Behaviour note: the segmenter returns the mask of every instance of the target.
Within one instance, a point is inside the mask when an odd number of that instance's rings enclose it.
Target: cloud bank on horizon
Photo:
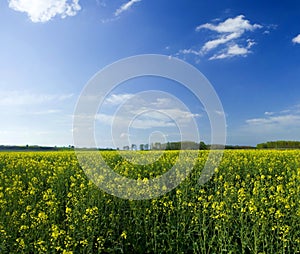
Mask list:
[[[245,125],[241,128],[240,132],[245,135],[249,135],[249,134],[253,135],[253,140],[257,139],[257,137],[264,136],[266,140],[277,140],[279,136],[281,140],[293,140],[299,136],[300,116],[300,104],[298,104],[277,112],[265,112],[264,115],[256,118],[250,118],[245,121]],[[259,140],[256,141],[258,144]]]
[[[198,112],[191,112],[183,103],[166,93],[162,93],[157,91],[150,91],[138,94],[124,93],[115,93],[108,96],[105,100],[102,107],[96,116],[96,130],[99,123],[101,127],[101,131],[96,134],[100,143],[107,139],[110,133],[113,136],[108,140],[113,140],[114,144],[109,144],[112,146],[121,147],[131,141],[131,143],[148,143],[147,138],[157,131],[163,136],[171,141],[175,141],[179,140],[183,137],[187,137],[194,141],[194,133],[190,133],[194,121],[204,117]]]

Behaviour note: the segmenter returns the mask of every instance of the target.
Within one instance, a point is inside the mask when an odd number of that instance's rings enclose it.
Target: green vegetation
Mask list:
[[[257,148],[262,149],[299,149],[300,147],[300,142],[298,141],[269,141],[271,142],[262,143],[257,145]]]

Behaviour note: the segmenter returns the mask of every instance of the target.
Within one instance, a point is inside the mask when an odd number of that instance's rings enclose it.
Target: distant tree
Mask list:
[[[144,149],[144,144],[140,144],[140,150],[143,151]]]
[[[125,146],[124,145],[123,150],[129,150],[129,146]]]
[[[199,145],[199,149],[202,150],[207,150],[208,148],[206,144],[202,141],[201,141]]]
[[[169,141],[166,146],[166,150],[171,150],[171,145]]]
[[[144,150],[149,150],[149,144],[145,144],[144,146]]]
[[[182,141],[181,144],[181,149],[184,150],[198,150],[199,148],[199,144],[195,142],[191,141]]]
[[[182,146],[181,148],[181,142],[172,142],[171,145],[171,149],[174,150],[181,150]]]
[[[169,142],[166,144],[162,144],[163,148],[164,146],[166,150],[180,150],[182,146],[182,143],[180,142]]]
[[[260,143],[262,144],[257,144],[256,148],[257,147],[259,149],[263,149],[267,148],[267,144],[265,143]]]
[[[136,144],[132,144],[131,146],[131,150],[137,150],[137,148]]]
[[[156,143],[152,143],[151,148],[151,150],[161,150],[161,143],[159,142],[154,142]]]

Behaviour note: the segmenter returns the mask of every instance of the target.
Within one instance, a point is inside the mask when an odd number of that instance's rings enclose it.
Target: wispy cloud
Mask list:
[[[242,144],[243,142],[248,143],[254,145],[258,143],[275,140],[300,140],[300,104],[278,111],[267,111],[263,113],[259,116],[247,119],[240,127],[231,130],[230,136],[234,143],[238,143]]]
[[[250,125],[254,125],[258,126],[265,125],[271,126],[272,125],[276,125],[277,127],[282,126],[287,126],[294,125],[296,124],[300,126],[300,115],[297,115],[289,114],[287,115],[273,116],[261,118],[256,118],[247,120],[246,123]]]
[[[297,35],[297,36],[292,39],[292,42],[296,44],[300,44],[300,34]]]
[[[73,94],[35,94],[24,91],[7,91],[5,92],[0,92],[0,98],[1,96],[0,105],[3,106],[16,106],[29,105],[33,105],[45,103],[50,102],[59,102],[67,100],[73,97]]]
[[[127,126],[125,127],[130,127],[136,129],[149,129],[159,127],[166,128],[171,127],[175,127],[176,125],[165,116],[164,115],[157,112],[153,113],[148,112],[139,117],[135,119],[133,119],[131,126]],[[106,114],[99,114],[95,117],[99,122],[107,125],[111,125],[113,124],[116,126],[121,126],[128,121],[128,115],[119,116],[115,116]]]
[[[61,110],[55,109],[49,109],[47,110],[41,111],[37,111],[30,113],[33,115],[48,115],[61,113]]]
[[[113,94],[108,97],[104,102],[106,104],[114,105],[118,105],[123,103],[130,99],[134,96],[134,94],[130,94],[126,93],[127,94]]]
[[[195,30],[198,32],[202,30],[209,30],[215,32],[216,34],[213,39],[206,41],[202,47],[198,50],[192,49],[186,49],[178,51],[181,54],[193,54],[197,56],[203,56],[208,54],[212,51],[214,51],[213,55],[209,57],[209,60],[221,59],[230,58],[236,56],[246,56],[251,52],[251,48],[256,42],[252,39],[247,39],[242,36],[247,32],[251,32],[255,30],[264,27],[259,24],[253,24],[242,15],[239,15],[234,18],[229,18],[222,22],[216,24],[212,23],[208,23],[197,26]]]
[[[116,17],[123,13],[124,12],[128,10],[136,3],[141,2],[141,0],[131,0],[123,4],[116,10],[114,14]]]
[[[227,35],[223,35],[216,39],[211,40],[206,42],[204,46],[202,47],[201,51],[202,53],[206,53],[215,48],[219,46],[220,45],[224,44],[235,39],[239,38],[241,35],[238,33],[235,32]]]
[[[146,96],[136,96],[133,94],[113,94],[106,99],[104,105],[109,106],[118,106],[122,105],[120,111],[116,115],[108,113],[101,113],[96,116],[97,120],[104,124],[110,125],[114,122],[115,126],[121,126],[125,124],[129,121],[133,121],[132,129],[133,128],[147,129],[157,127],[166,127],[175,126],[174,122],[187,125],[196,117],[201,117],[201,114],[190,112],[177,102],[176,100],[166,97],[151,98],[151,94]]]
[[[242,47],[237,44],[236,44],[229,46],[223,50],[221,51],[209,58],[209,60],[220,59],[229,58],[235,56],[246,56],[250,53],[251,53],[250,49],[255,43],[251,41],[249,41],[247,46],[243,47]]]
[[[182,54],[186,55],[191,54],[198,56],[202,56],[203,54],[202,55],[201,51],[192,49],[182,49],[184,50],[180,50],[178,53],[178,54]]]
[[[40,22],[45,22],[49,21],[56,16],[60,16],[62,18],[69,16],[74,16],[81,10],[81,6],[79,4],[79,0],[8,0],[10,8],[16,11],[22,12],[26,12],[31,21],[35,23]]]
[[[198,131],[190,132],[196,121],[198,121],[204,111],[198,112],[191,112],[189,108],[179,100],[167,93],[159,91],[149,91],[133,94],[127,94],[117,93],[108,97],[96,116],[83,116],[82,122],[85,123],[87,118],[95,122],[96,136],[100,143],[105,139],[109,138],[115,143],[111,144],[116,147],[121,147],[129,142],[138,143],[145,142],[152,143],[147,139],[156,131],[171,135],[168,140],[178,140],[181,136],[188,140],[197,140]]]
[[[26,127],[21,125],[19,126],[15,126],[8,130],[0,130],[1,145],[32,145],[55,146],[66,146],[73,143],[72,139],[72,135],[71,131],[63,129],[58,130],[54,128],[52,129],[45,129],[38,126],[34,126]]]
[[[246,120],[246,125],[251,129],[260,132],[264,130],[270,131],[273,130],[280,130],[284,132],[288,130],[295,129],[299,129],[300,125],[300,105],[297,105],[287,109],[277,112],[265,112],[263,117],[253,118]]]
[[[112,17],[104,18],[101,19],[101,21],[103,24],[113,22],[119,20],[121,16],[121,14],[129,10],[135,4],[142,1],[143,0],[127,0],[127,2],[122,4],[122,5],[113,12]],[[101,4],[102,7],[106,7],[106,2],[100,2],[99,5]]]
[[[101,7],[106,7],[107,5],[107,4],[106,0],[96,0],[97,5]]]

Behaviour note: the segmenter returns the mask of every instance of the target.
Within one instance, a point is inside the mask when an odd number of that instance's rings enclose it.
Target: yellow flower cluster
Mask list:
[[[95,176],[99,182],[107,180],[106,172],[95,168],[86,173],[81,168],[74,152],[56,152],[0,153],[0,253],[144,253],[300,253],[300,151],[250,150],[238,150],[236,151],[225,151],[221,163],[216,165],[213,177],[204,185],[199,185],[198,180],[208,157],[208,151],[185,151],[179,168],[184,168],[191,158],[197,158],[194,169],[181,184],[167,194],[151,200],[124,200],[108,194],[98,188],[88,177]],[[101,152],[106,164],[117,173],[128,178],[140,180],[140,184],[146,184],[170,170],[178,158],[179,151],[162,152],[143,151],[139,158],[131,152]],[[172,183],[172,179],[159,187],[163,190],[169,189]],[[177,176],[184,178],[185,174],[179,171]],[[111,182],[111,186],[115,188],[119,182]],[[95,160],[92,154],[90,160]]]

